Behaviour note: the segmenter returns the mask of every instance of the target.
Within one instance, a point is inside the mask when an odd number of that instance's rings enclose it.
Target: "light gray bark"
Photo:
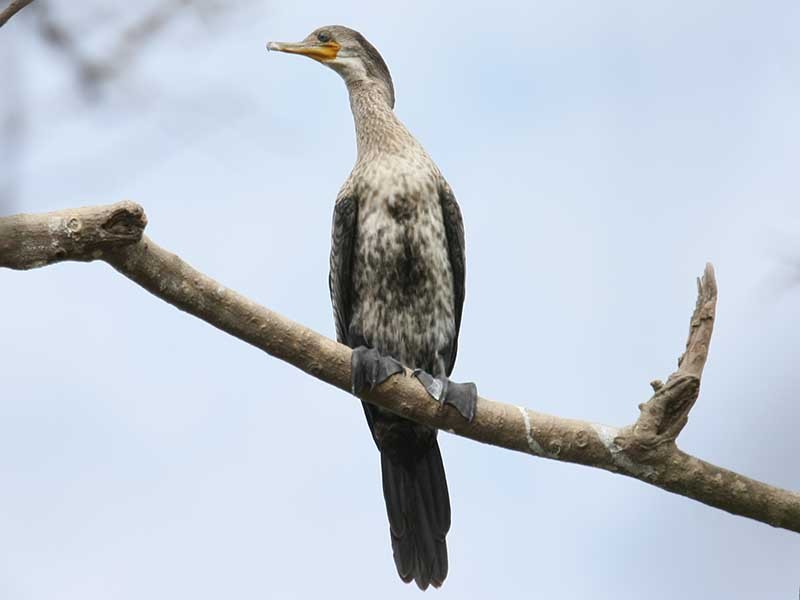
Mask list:
[[[717,289],[713,268],[708,264],[698,284],[698,300],[691,319],[687,344],[676,371],[664,383],[653,381],[654,395],[640,407],[640,416],[634,424],[619,428],[539,413],[526,408],[479,398],[475,420],[468,423],[453,409],[433,401],[414,377],[396,375],[362,398],[408,418],[478,441],[542,457],[600,468],[626,475],[720,509],[800,533],[800,494],[771,486],[700,460],[679,450],[675,442],[699,393],[700,382],[708,351],[714,323]],[[29,269],[65,260],[103,260],[156,296],[346,392],[350,385],[350,349],[251,301],[201,273],[142,235],[147,221],[141,207],[128,201],[108,206],[73,209],[38,215],[22,215],[0,218],[0,268]]]

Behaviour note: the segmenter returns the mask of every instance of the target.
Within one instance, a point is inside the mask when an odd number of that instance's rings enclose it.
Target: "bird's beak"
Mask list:
[[[270,42],[267,43],[267,50],[304,55],[321,62],[329,61],[335,59],[340,49],[340,45],[333,41],[324,43],[303,41],[298,43]]]

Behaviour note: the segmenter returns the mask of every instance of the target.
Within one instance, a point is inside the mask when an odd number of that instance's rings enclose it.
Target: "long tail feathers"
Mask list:
[[[436,588],[441,586],[447,574],[448,564],[445,538],[450,526],[450,506],[446,480],[438,443],[434,441],[433,446],[415,465],[393,464],[385,454],[381,455],[384,494],[390,525],[390,531],[395,562],[400,578],[406,582],[414,580],[422,591],[432,584]]]

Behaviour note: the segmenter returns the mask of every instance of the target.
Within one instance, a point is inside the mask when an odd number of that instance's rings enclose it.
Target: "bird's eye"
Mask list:
[[[322,43],[326,43],[330,41],[331,39],[330,34],[326,32],[318,32],[317,37],[318,41]]]

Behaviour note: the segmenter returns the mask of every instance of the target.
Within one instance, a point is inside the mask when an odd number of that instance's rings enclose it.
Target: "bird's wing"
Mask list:
[[[445,357],[447,368],[446,374],[450,375],[455,364],[465,291],[465,246],[463,220],[459,206],[449,185],[443,181],[439,193],[443,220],[448,247],[449,260],[453,277],[454,306],[455,318],[455,334],[451,347],[450,355]]]
[[[329,285],[336,326],[337,338],[339,342],[347,344],[352,306],[352,284],[351,275],[353,252],[356,234],[358,205],[357,198],[353,195],[340,195],[336,202],[334,211],[332,229],[332,240],[330,260]]]

